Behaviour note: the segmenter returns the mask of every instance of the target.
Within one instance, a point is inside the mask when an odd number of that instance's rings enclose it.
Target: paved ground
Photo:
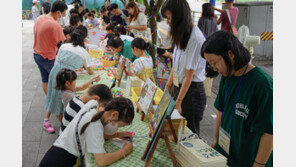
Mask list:
[[[41,159],[49,148],[50,148],[57,137],[57,133],[55,134],[47,134],[42,128],[42,122],[45,111],[44,107],[45,99],[45,95],[43,92],[41,85],[41,77],[37,67],[33,59],[33,21],[29,21],[23,20],[22,39],[22,57],[23,55],[22,64],[23,89],[22,106],[22,122],[23,134],[22,138],[23,144],[22,148],[23,158],[23,167],[33,167],[38,166]],[[215,121],[214,116],[216,115],[216,111],[213,106],[214,100],[218,91],[219,77],[214,79],[212,91],[212,96],[207,98],[207,108],[204,114],[204,117],[201,123],[201,137],[203,138],[210,144],[213,139],[215,125]],[[273,65],[262,65],[265,63],[259,62],[252,62],[256,65],[258,65],[264,69],[272,76],[273,74]],[[168,28],[166,24],[163,22],[158,25],[163,31],[161,31],[161,35],[166,44],[164,45],[169,46],[168,42],[164,32]],[[51,120],[54,128],[57,132],[60,125],[55,117],[52,117]]]

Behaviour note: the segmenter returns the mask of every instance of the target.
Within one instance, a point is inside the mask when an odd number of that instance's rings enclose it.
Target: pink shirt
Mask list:
[[[52,60],[56,58],[57,48],[57,44],[59,41],[63,41],[66,39],[63,32],[62,28],[57,21],[53,19],[53,18],[46,15],[43,15],[38,17],[34,26],[34,53],[37,54],[41,55],[44,59],[49,58],[47,59]]]
[[[221,22],[222,23],[221,30],[230,31],[230,25],[226,10],[224,10],[221,14],[219,19]],[[237,17],[239,13],[239,11],[237,7],[234,7],[229,9],[231,20],[232,25],[235,25],[236,23]]]

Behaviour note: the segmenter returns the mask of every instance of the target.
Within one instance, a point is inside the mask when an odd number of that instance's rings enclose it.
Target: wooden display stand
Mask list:
[[[144,121],[145,115],[146,115],[141,107],[138,102],[137,100],[135,103],[137,107],[137,110],[135,110],[139,113],[140,111],[141,115],[141,121]],[[154,99],[152,105],[155,105],[155,102]],[[149,111],[153,110],[152,109],[152,107],[150,107]],[[153,112],[155,111],[151,112],[151,113],[155,113]]]
[[[148,167],[151,161],[158,142],[160,138],[162,138],[164,139],[169,152],[171,158],[173,163],[173,166],[176,167],[178,166],[177,160],[175,156],[175,154],[170,143],[166,128],[165,128],[168,123],[174,138],[174,142],[177,143],[177,136],[173,127],[173,125],[170,119],[171,118],[167,116],[165,120],[164,119],[164,124],[162,125],[158,135],[157,135],[156,139],[152,138],[153,139],[149,141],[147,146],[141,159],[141,160],[145,161],[145,158],[148,150],[151,146],[152,142],[155,141],[154,145],[153,146],[145,164],[145,167]],[[154,131],[150,123],[149,122],[149,126],[150,132],[152,132],[155,136],[156,131]]]
[[[136,111],[139,113],[140,111],[141,115],[141,121],[144,121],[145,115],[144,111],[143,110],[139,104],[137,100],[135,103],[136,103],[137,109]]]
[[[125,65],[121,71],[118,82],[118,85],[116,86],[120,87],[121,81],[123,75],[123,71],[124,72],[126,68]],[[111,90],[114,86],[115,87],[117,79],[116,81],[116,77],[114,80],[114,81],[111,86]]]

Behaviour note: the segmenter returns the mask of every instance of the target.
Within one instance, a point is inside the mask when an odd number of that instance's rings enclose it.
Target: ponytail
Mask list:
[[[150,43],[146,43],[144,39],[140,38],[136,38],[132,41],[131,46],[133,48],[137,48],[143,50],[149,50],[151,48],[151,44]]]
[[[84,48],[85,48],[84,42],[84,38],[85,39],[87,35],[87,31],[86,27],[85,27],[81,25],[76,28],[75,29],[72,34],[71,37],[72,43],[74,46],[78,46],[78,45]]]
[[[65,84],[67,80],[68,81],[71,83],[75,80],[76,80],[77,76],[77,74],[73,71],[69,69],[64,68],[62,69],[57,73],[56,80],[56,84],[55,89],[58,90],[66,90]]]
[[[88,127],[90,123],[98,121],[103,115],[105,111],[106,110],[103,111],[98,113],[93,116],[90,122],[89,122],[82,126],[84,127],[81,128],[80,135],[82,135],[85,131],[87,127]]]
[[[83,126],[80,132],[80,135],[82,135],[85,131],[87,127],[88,127],[90,123],[98,121],[102,117],[105,112],[113,111],[117,111],[119,113],[118,117],[118,121],[122,121],[129,124],[133,121],[134,117],[134,110],[133,103],[129,99],[121,97],[116,97],[118,98],[113,98],[106,106],[104,111],[101,112],[96,114],[92,117],[91,121],[87,123],[84,125]]]

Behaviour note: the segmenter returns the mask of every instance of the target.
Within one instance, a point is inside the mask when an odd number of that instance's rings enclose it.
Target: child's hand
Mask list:
[[[122,149],[123,149],[125,155],[126,155],[132,152],[133,148],[133,143],[131,142],[127,142],[129,143],[125,143]]]
[[[117,132],[117,137],[124,140],[130,140],[130,138],[134,135],[130,134],[132,133],[127,131],[123,131],[121,132]]]
[[[101,76],[96,76],[92,78],[91,81],[92,82],[99,82],[101,78],[99,77]]]
[[[77,71],[83,72],[81,71],[83,71],[82,67],[76,70]]]

